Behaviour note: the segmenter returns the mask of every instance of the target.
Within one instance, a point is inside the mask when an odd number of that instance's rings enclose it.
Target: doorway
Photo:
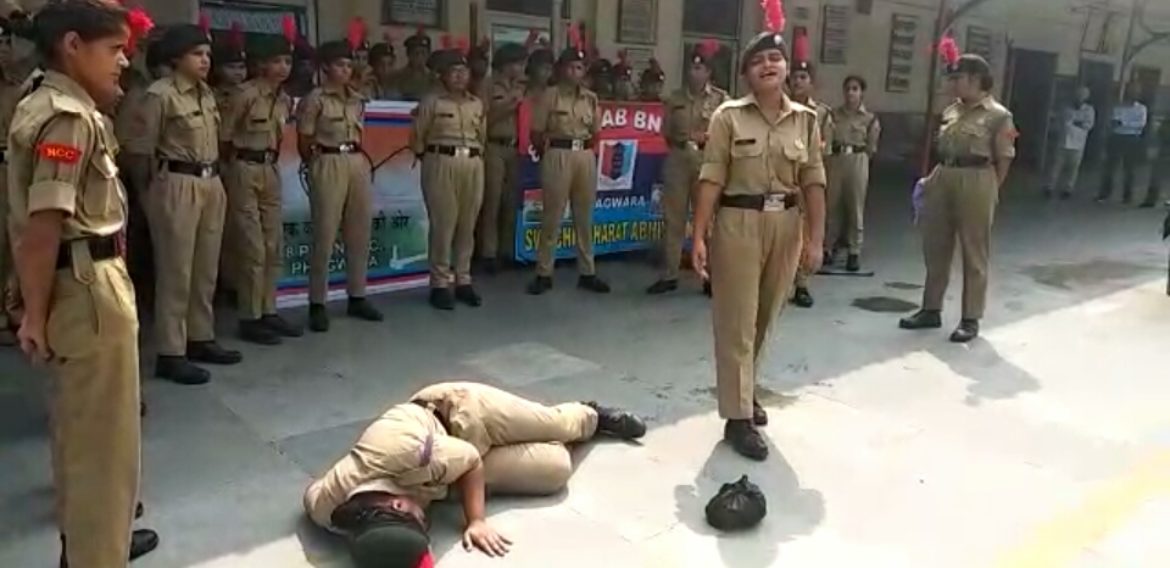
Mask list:
[[[1011,66],[1009,108],[1013,113],[1016,126],[1021,135],[1017,140],[1017,162],[1034,169],[1042,166],[1047,144],[1049,124],[1048,118],[1052,107],[1057,66],[1057,54],[1032,50],[1014,49],[1011,55]]]

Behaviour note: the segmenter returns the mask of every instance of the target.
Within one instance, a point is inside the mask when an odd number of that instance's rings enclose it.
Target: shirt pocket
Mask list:
[[[105,151],[101,151],[91,160],[87,170],[87,177],[81,204],[86,217],[104,222],[111,212],[121,208],[121,203],[115,203],[118,199],[117,182],[118,170],[112,155]]]
[[[956,127],[958,131],[957,147],[961,152],[976,156],[987,157],[991,155],[989,126],[973,122],[959,125]]]
[[[806,164],[809,160],[809,153],[808,146],[803,138],[793,138],[785,140],[782,144],[782,149],[784,157],[790,162],[797,164]]]

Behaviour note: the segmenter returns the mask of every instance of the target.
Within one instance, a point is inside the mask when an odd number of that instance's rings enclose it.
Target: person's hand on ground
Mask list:
[[[512,543],[509,539],[500,534],[483,520],[477,520],[469,524],[463,535],[463,544],[465,549],[470,552],[473,548],[477,549],[491,557],[501,557],[507,554]]]

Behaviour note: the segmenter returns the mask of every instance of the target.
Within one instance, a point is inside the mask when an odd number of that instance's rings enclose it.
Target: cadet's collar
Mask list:
[[[684,86],[683,90],[688,99],[704,98],[712,94],[712,87],[709,82],[702,87],[697,95],[692,92],[689,86]]]
[[[782,119],[792,112],[792,101],[785,92],[782,96],[782,101],[781,112],[778,120]],[[763,111],[754,93],[752,93],[747,95],[745,100],[751,105],[756,107],[763,115]]]
[[[347,97],[351,91],[351,87],[347,84],[343,85],[323,85],[322,88],[325,93],[342,97]]]
[[[584,90],[582,86],[578,85],[575,86],[564,83],[558,83],[556,87],[561,94],[571,95],[576,96],[581,94]]]
[[[864,115],[869,113],[864,103],[861,103],[857,109],[850,109],[847,104],[842,104],[841,107],[846,113]]]
[[[194,80],[180,73],[176,73],[172,75],[175,86],[180,93],[186,93],[203,85],[203,82],[199,80]]]
[[[50,86],[83,102],[87,108],[96,109],[96,103],[86,90],[79,85],[75,80],[66,75],[56,71],[49,70],[44,73],[44,79],[42,84]]]

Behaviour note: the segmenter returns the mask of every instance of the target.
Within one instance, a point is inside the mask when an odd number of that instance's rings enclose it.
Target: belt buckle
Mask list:
[[[686,149],[694,151],[698,151],[699,149],[698,143],[692,140],[686,142]]]
[[[571,149],[575,151],[579,151],[584,149],[584,140],[572,140],[571,145]]]
[[[351,153],[354,149],[354,144],[342,144],[338,147],[340,152],[345,153]]]
[[[468,147],[461,146],[454,149],[454,156],[460,158],[469,158],[471,154],[471,149]]]
[[[850,155],[854,153],[854,149],[853,146],[845,146],[842,153],[846,155]]]
[[[213,169],[212,165],[202,165],[200,169],[199,176],[202,178],[208,178],[212,177]]]
[[[781,212],[787,210],[787,198],[786,194],[780,193],[772,193],[765,196],[763,212]]]

